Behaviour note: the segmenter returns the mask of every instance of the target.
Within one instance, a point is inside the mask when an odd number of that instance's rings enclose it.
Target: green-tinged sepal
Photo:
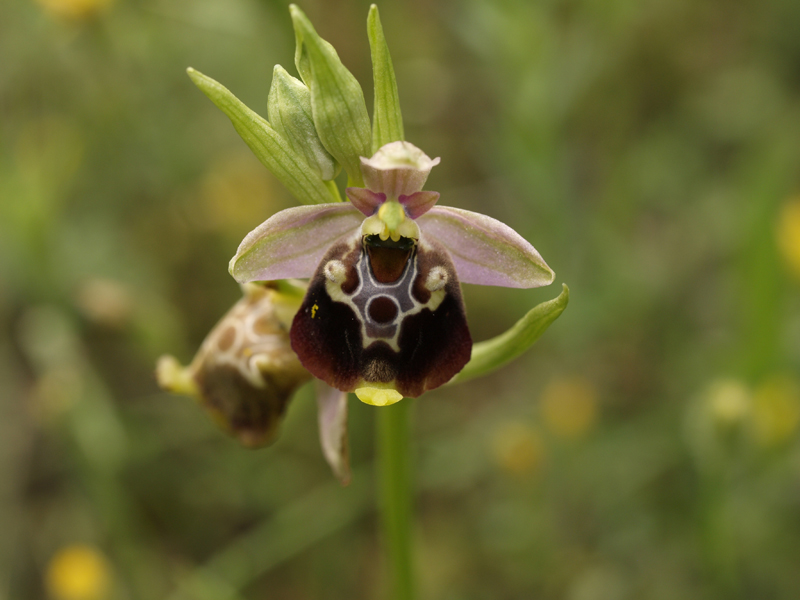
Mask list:
[[[294,152],[304,157],[309,166],[315,170],[325,182],[334,179],[340,170],[340,166],[325,148],[319,138],[313,121],[310,91],[301,81],[293,77],[279,65],[275,65],[273,73],[273,77],[268,100],[268,116],[270,125],[286,140]]]
[[[362,187],[363,181],[360,169],[360,157],[371,155],[371,128],[362,89],[357,80],[342,63],[333,47],[319,36],[306,16],[296,5],[291,5],[290,9],[296,36],[296,49],[295,62],[301,77],[310,90],[313,120],[320,139],[327,150],[342,166],[348,174],[348,185]]]
[[[372,61],[374,84],[374,108],[372,138],[372,153],[377,152],[379,148],[391,142],[404,140],[404,131],[397,87],[393,66],[384,35],[377,6],[373,4],[370,8],[367,25]]]
[[[470,360],[463,369],[450,383],[460,383],[476,377],[485,375],[501,367],[520,355],[530,347],[563,312],[569,302],[569,288],[564,283],[562,293],[552,300],[541,303],[532,309],[511,328],[499,336],[486,341],[474,344]]]
[[[226,88],[216,81],[189,67],[187,73],[198,88],[219,108],[229,117],[235,129],[262,163],[274,174],[302,204],[322,204],[336,200],[318,173],[309,167],[304,157],[295,152],[290,146],[267,121],[246,106]]]

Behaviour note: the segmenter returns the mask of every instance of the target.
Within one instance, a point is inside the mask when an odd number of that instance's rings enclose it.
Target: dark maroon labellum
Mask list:
[[[320,263],[291,328],[292,347],[303,365],[315,376],[343,392],[372,384],[390,384],[403,396],[415,397],[450,380],[469,361],[472,345],[456,273],[449,255],[440,244],[423,239],[418,242],[402,237],[399,242],[355,234],[350,238],[333,246]]]

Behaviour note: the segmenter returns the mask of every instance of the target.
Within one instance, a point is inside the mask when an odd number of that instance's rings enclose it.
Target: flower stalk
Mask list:
[[[412,600],[416,597],[413,567],[412,536],[413,532],[413,501],[410,441],[411,412],[415,403],[409,399],[378,410],[376,422],[377,451],[379,472],[379,499],[380,521],[383,534],[386,575],[391,592],[390,600]],[[377,7],[372,5],[369,12],[367,24],[372,60],[375,95],[372,154],[389,143],[404,140],[404,135],[399,100],[393,66],[383,31]]]
[[[413,489],[410,444],[410,424],[414,401],[408,400],[378,409],[376,417],[376,430],[379,477],[379,509],[385,560],[386,574],[391,592],[390,600],[412,600],[415,596],[415,580],[413,570]]]

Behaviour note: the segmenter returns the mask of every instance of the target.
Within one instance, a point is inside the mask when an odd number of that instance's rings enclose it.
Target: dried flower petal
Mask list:
[[[321,381],[316,381],[318,409],[318,418],[321,446],[325,457],[337,478],[345,485],[349,483],[351,475],[349,464],[349,454],[347,434],[347,404],[348,394],[333,388]]]
[[[163,388],[179,393],[187,393],[196,397],[222,427],[238,438],[243,445],[253,447],[269,443],[275,438],[290,398],[299,385],[310,379],[311,375],[303,368],[290,346],[288,324],[297,307],[298,297],[282,294],[273,286],[249,284],[246,288],[245,296],[228,312],[209,334],[189,367],[180,369],[173,357],[161,357],[157,371],[159,383]]]

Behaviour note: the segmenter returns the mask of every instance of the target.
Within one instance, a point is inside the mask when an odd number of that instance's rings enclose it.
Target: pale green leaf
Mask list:
[[[279,65],[275,65],[273,73],[273,77],[268,100],[268,115],[270,125],[286,140],[293,151],[304,157],[307,163],[326,181],[332,180],[338,174],[340,167],[324,147],[318,136],[312,117],[311,94],[308,88],[299,80],[293,77]]]
[[[287,188],[302,204],[324,204],[334,200],[324,182],[318,174],[308,166],[305,159],[292,150],[284,139],[270,126],[268,122],[246,106],[226,88],[216,81],[191,68],[186,70],[194,84],[219,108],[229,117],[235,129],[259,159]]]
[[[367,23],[372,62],[374,85],[374,107],[372,141],[372,150],[373,154],[381,147],[391,142],[404,140],[403,124],[394,69],[383,31],[377,6],[373,4],[370,8]]]
[[[457,383],[485,375],[503,366],[526,351],[563,312],[569,302],[569,289],[564,283],[562,293],[554,299],[540,304],[533,308],[512,327],[501,335],[486,341],[477,343],[473,346],[471,359],[464,369],[449,383]]]
[[[297,6],[291,4],[290,9],[294,25],[297,45],[295,59],[296,65],[303,80],[310,90],[314,123],[321,141],[327,150],[342,166],[348,175],[350,186],[363,187],[363,179],[360,169],[360,156],[370,156],[371,138],[371,128],[362,89],[357,80],[342,63],[333,47],[319,36],[308,19]]]

